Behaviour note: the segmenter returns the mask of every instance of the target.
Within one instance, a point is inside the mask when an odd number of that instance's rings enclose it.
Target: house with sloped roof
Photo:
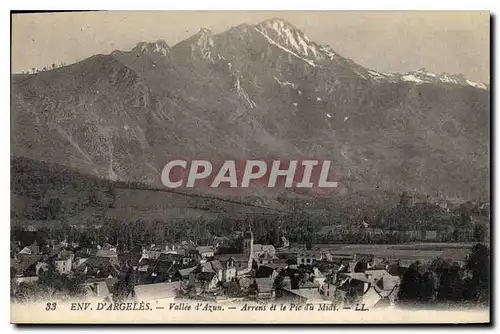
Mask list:
[[[359,302],[364,304],[368,309],[377,305],[394,305],[400,283],[400,277],[393,275],[386,270],[374,269],[376,270],[367,270],[364,272],[356,272],[338,273],[338,279],[336,283],[337,287],[336,292],[336,297],[342,296],[337,302],[349,302],[348,295]]]
[[[163,247],[160,245],[158,245],[153,244],[148,247],[144,247],[142,250],[142,258],[148,259],[152,259],[156,260],[160,257],[162,253],[166,253],[167,251],[167,247]]]
[[[331,273],[335,272],[341,267],[340,263],[336,262],[330,262],[323,259],[324,260],[319,261],[315,261],[313,265],[314,267],[312,268],[316,268],[319,270],[326,276]]]
[[[173,262],[180,265],[185,266],[194,265],[195,262],[193,258],[182,254],[172,253],[163,253],[158,257],[158,261],[162,261]]]
[[[181,263],[183,258],[183,256],[175,253],[161,253],[157,260],[159,261],[172,262],[177,263]]]
[[[278,272],[289,267],[288,266],[287,260],[277,258],[279,259],[275,259],[271,262],[264,265],[271,268],[272,268]]]
[[[75,252],[75,257],[86,258],[88,258],[92,256],[96,256],[98,249],[96,248],[82,247]]]
[[[254,258],[258,265],[263,265],[272,263],[279,258],[275,257],[277,256],[273,256],[266,252],[262,253],[257,257],[254,257]]]
[[[118,280],[114,278],[107,278],[103,280],[89,280],[83,284],[85,291],[85,295],[90,299],[94,299],[102,301],[107,298],[111,299],[113,294],[113,286]]]
[[[218,248],[222,246],[226,246],[231,244],[232,242],[230,238],[225,236],[220,237],[216,236],[212,239],[214,239],[213,246],[216,248]]]
[[[272,245],[253,244],[253,254],[254,258],[259,258],[262,254],[266,254],[271,258],[275,258],[276,256],[276,250],[274,246]]]
[[[232,281],[237,277],[237,272],[236,261],[234,258],[230,257],[225,261],[221,261],[221,263],[223,267],[223,282],[227,282]]]
[[[88,277],[99,277],[103,278],[108,277],[115,277],[119,274],[119,270],[116,263],[112,258],[102,257],[89,257],[86,261],[79,265],[75,270],[78,273],[86,275]]]
[[[195,283],[197,282],[201,284],[202,290],[207,291],[216,289],[219,283],[222,284],[224,276],[224,268],[222,264],[219,260],[207,261],[209,262],[200,263],[189,275],[189,281]]]
[[[19,253],[20,254],[32,255],[36,255],[40,254],[40,248],[36,240],[32,243],[32,244],[23,248]]]
[[[96,256],[101,257],[106,257],[117,258],[118,256],[117,248],[116,247],[111,245],[108,243],[104,243],[103,246],[98,246],[97,249]]]
[[[275,277],[279,274],[277,270],[266,265],[262,265],[258,267],[259,268],[255,271],[255,275],[253,275],[257,278],[264,278]]]
[[[221,281],[218,280],[217,273],[213,272],[201,272],[196,274],[196,282],[200,287],[199,291],[203,292],[207,292],[216,290],[218,287],[218,285]]]
[[[297,251],[297,263],[299,266],[302,265],[311,266],[316,261],[320,261],[322,257],[321,252],[318,250],[304,250],[306,249]]]
[[[139,272],[146,273],[150,273],[155,266],[157,262],[157,259],[141,258],[137,266],[137,269],[135,269]]]
[[[367,291],[372,281],[362,272],[337,272],[336,277],[334,292],[334,294],[329,296],[329,299],[334,301],[340,304],[349,304],[359,301],[364,292]]]
[[[158,282],[171,281],[176,280],[176,275],[180,269],[185,268],[181,263],[173,261],[156,261],[156,264],[152,267],[151,271],[151,275],[154,281],[154,282]]]
[[[46,261],[50,261],[57,257],[60,253],[64,251],[65,249],[64,245],[60,244],[56,244],[52,246],[44,253],[44,258]]]
[[[36,254],[18,254],[15,259],[11,260],[11,267],[14,271],[15,275],[18,277],[29,277],[38,275],[37,268],[37,264],[42,261],[43,258],[42,255]]]
[[[180,281],[189,280],[189,277],[190,273],[194,271],[197,267],[198,266],[187,267],[189,268],[178,269],[177,271],[174,275],[176,281]]]
[[[72,270],[72,264],[74,257],[74,252],[65,250],[60,252],[53,259],[55,267],[55,268],[59,273],[64,274],[69,274]]]
[[[248,267],[248,258],[249,257],[244,254],[220,254],[222,255],[217,255],[217,259],[228,267],[227,263],[230,259],[231,261],[231,267],[234,268],[234,273],[235,275],[239,275],[244,272],[248,272],[249,268]]]
[[[393,306],[395,305],[400,283],[400,276],[394,276],[387,272],[383,273],[372,273],[374,274],[367,273],[368,277],[372,278],[372,281],[369,286],[367,290],[363,292],[362,299],[362,303],[364,303],[367,308],[370,308]]]
[[[368,267],[368,262],[362,261],[350,261],[348,264],[348,271],[351,272],[364,272]]]
[[[200,255],[202,259],[205,259],[214,257],[215,251],[215,250],[214,246],[200,246],[196,248],[196,250]]]
[[[275,277],[267,277],[265,278],[255,278],[252,283],[255,283],[257,288],[257,293],[256,297],[259,299],[267,299],[274,298],[275,294],[274,285],[273,285]],[[246,286],[242,286],[243,289],[247,289],[247,291],[250,287],[251,286],[244,287]]]

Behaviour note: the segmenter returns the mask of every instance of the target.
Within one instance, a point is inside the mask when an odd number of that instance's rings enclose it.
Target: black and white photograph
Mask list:
[[[481,11],[112,11],[11,12],[10,131],[10,302],[12,323],[212,323],[216,324],[305,323],[489,323],[491,298],[491,169],[490,12]]]

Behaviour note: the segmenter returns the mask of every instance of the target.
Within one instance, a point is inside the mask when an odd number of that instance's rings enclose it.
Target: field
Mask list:
[[[313,249],[320,249],[328,252],[333,255],[371,254],[375,256],[390,259],[398,259],[402,261],[414,261],[419,260],[424,262],[431,261],[437,257],[440,257],[454,261],[464,261],[474,244],[472,243],[410,243],[408,244],[380,244],[376,245],[364,244],[317,244],[313,245]],[[300,245],[292,245],[292,247],[300,247]]]

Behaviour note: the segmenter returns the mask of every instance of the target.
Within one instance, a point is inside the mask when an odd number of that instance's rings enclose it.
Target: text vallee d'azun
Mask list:
[[[222,187],[237,188],[247,188],[253,183],[257,183],[266,187],[271,187],[283,186],[287,188],[336,188],[339,184],[334,180],[335,176],[331,170],[331,161],[327,160],[274,160],[270,161],[256,160],[227,160],[219,167],[206,160],[172,160],[166,164],[162,171],[161,178],[163,185],[168,188],[177,188],[181,187],[192,188],[201,182],[208,184],[212,188]]]

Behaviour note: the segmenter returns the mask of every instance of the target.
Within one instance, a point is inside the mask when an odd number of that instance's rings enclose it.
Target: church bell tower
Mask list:
[[[250,224],[249,224],[244,234],[244,239],[243,252],[246,257],[248,257],[248,267],[251,268],[253,260],[253,240],[254,242],[253,236],[253,232],[252,232]]]

